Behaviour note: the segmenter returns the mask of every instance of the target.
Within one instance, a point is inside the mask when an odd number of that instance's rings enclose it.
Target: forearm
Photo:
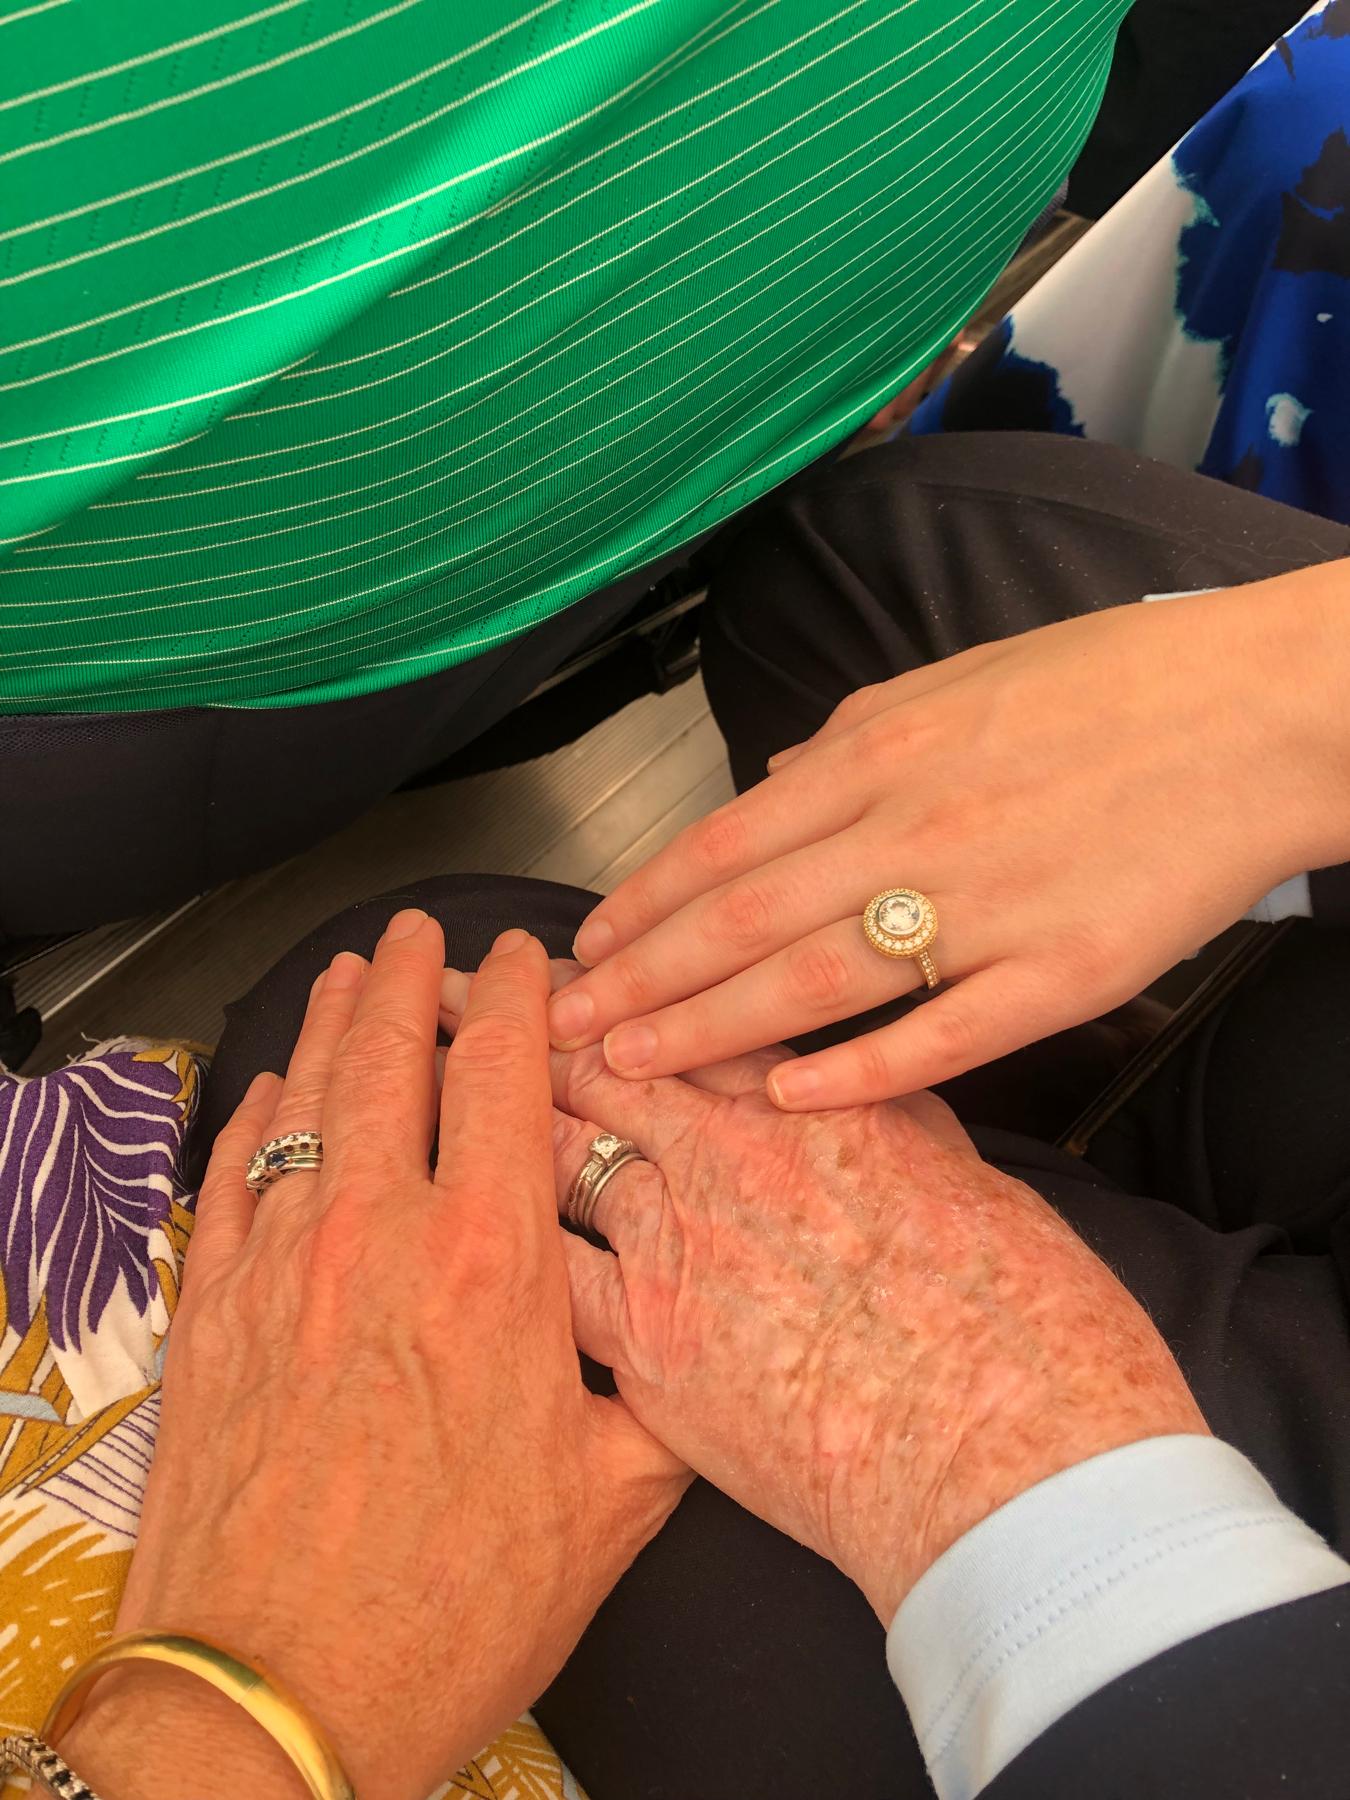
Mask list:
[[[232,1702],[195,1678],[166,1669],[137,1668],[111,1671],[94,1685],[82,1715],[54,1746],[101,1800],[204,1800],[236,1800],[243,1793],[261,1800],[305,1800],[307,1789],[289,1761],[260,1728]]]
[[[890,1625],[910,1589],[941,1556],[1002,1506],[1060,1472],[1128,1444],[1165,1435],[1207,1433],[1206,1423],[1172,1355],[1139,1304],[1042,1199],[1026,1186],[972,1157],[945,1167],[929,1158],[923,1191],[906,1198],[899,1272],[907,1328],[922,1347],[923,1380],[899,1385],[887,1408],[888,1425],[850,1463],[849,1505],[838,1504],[836,1561],[861,1586],[884,1624]],[[909,1494],[914,1527],[896,1539],[894,1494]]]

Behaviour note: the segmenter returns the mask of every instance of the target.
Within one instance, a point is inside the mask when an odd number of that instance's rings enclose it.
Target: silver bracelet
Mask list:
[[[98,1796],[46,1742],[31,1732],[19,1732],[0,1738],[0,1776],[18,1770],[40,1782],[60,1800],[98,1800]]]

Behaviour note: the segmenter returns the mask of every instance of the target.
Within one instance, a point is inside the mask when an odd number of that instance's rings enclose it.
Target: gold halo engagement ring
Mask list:
[[[937,913],[932,901],[917,890],[896,887],[876,895],[868,904],[862,916],[864,934],[874,949],[888,958],[917,960],[929,990],[939,986],[940,976],[928,949],[938,934]]]

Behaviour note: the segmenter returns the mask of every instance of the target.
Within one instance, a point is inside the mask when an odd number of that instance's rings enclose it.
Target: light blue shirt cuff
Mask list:
[[[1309,878],[1306,873],[1289,878],[1250,908],[1245,917],[1255,921],[1272,924],[1291,917],[1310,917],[1313,912]]]
[[[1115,1679],[1183,1641],[1239,1618],[1349,1582],[1350,1567],[1283,1505],[1251,1463],[1231,1446],[1202,1435],[1176,1435],[1139,1442],[1088,1460],[1029,1489],[959,1539],[921,1578],[901,1605],[888,1637],[888,1664],[907,1707],[940,1800],[970,1800],[1029,1744],[1069,1711]]]

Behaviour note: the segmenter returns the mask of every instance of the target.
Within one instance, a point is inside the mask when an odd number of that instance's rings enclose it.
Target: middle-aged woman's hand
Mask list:
[[[914,1092],[1115,1007],[1226,926],[1286,877],[1349,855],[1350,744],[1344,724],[1344,595],[1350,564],[1341,563],[1218,594],[1114,608],[987,645],[852,695],[813,739],[774,760],[770,779],[684,832],[598,906],[577,936],[576,955],[592,969],[554,999],[549,1020],[555,1045],[571,1049],[603,1040],[612,1069],[639,1078],[678,1072],[847,1019],[922,985],[915,963],[884,958],[865,941],[859,917],[874,894],[904,885],[933,899],[941,928],[931,951],[947,989],[897,1022],[768,1073],[770,1097],[786,1108],[823,1108]]]
[[[593,1221],[614,1253],[569,1236],[566,1245],[577,1342],[611,1368],[632,1412],[697,1470],[757,1514],[831,1559],[861,1587],[885,1623],[925,1568],[969,1528],[1024,1489],[1090,1456],[1148,1436],[1207,1430],[1174,1360],[1142,1309],[1074,1232],[1031,1190],[983,1162],[949,1110],[933,1096],[811,1115],[778,1112],[762,1092],[766,1058],[746,1058],[681,1079],[623,1082],[594,1049],[554,1057],[555,1143],[560,1207],[598,1130],[632,1139],[651,1163],[626,1163],[602,1189]],[[455,1029],[465,981],[447,974],[443,1023]]]
[[[342,955],[316,985],[285,1081],[260,1076],[215,1146],[164,1371],[162,1426],[118,1629],[154,1628],[204,1636],[260,1664],[291,1689],[332,1737],[364,1800],[421,1800],[547,1686],[610,1586],[675,1505],[687,1474],[618,1401],[590,1396],[580,1381],[554,1197],[543,948],[517,931],[500,941],[475,981],[440,1091],[438,1166],[428,1163],[438,1120],[435,1043],[444,940],[438,924],[415,911],[394,918],[370,965]],[[119,1795],[290,1795],[292,1780],[256,1727],[183,1677],[105,1676],[72,1738],[69,1758],[96,1789]],[[243,1180],[250,1153],[275,1134],[318,1127],[326,1145],[322,1171],[288,1174],[255,1203]],[[171,1768],[152,1767],[168,1732]]]

